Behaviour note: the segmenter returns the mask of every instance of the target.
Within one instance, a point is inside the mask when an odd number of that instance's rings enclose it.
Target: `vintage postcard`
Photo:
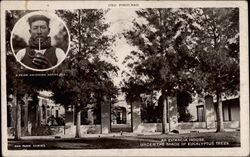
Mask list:
[[[1,86],[2,144],[3,156],[245,156],[249,155],[249,69],[248,34],[248,11],[247,2],[242,1],[87,1],[2,1],[1,6]]]

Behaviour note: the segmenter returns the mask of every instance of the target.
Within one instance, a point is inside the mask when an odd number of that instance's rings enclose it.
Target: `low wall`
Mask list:
[[[240,122],[238,121],[227,121],[229,122],[224,122],[224,128],[231,128],[236,129],[240,128]]]
[[[76,126],[74,125],[70,125],[72,126],[41,126],[35,130],[33,131],[36,133],[31,135],[41,136],[54,135],[61,136],[65,135],[70,136],[75,136],[76,130]],[[161,132],[162,130],[162,124],[160,123],[141,123],[138,127],[137,133],[148,133]],[[207,129],[206,122],[184,122],[182,123],[178,123],[177,127],[171,127],[171,130],[176,130],[195,129]],[[101,125],[81,125],[81,133],[84,137],[84,134],[101,134]],[[240,122],[238,121],[227,121],[229,122],[224,122],[224,128],[227,129],[236,129],[240,128]],[[112,125],[112,129],[117,129],[115,130],[124,129],[128,129],[124,131],[130,131],[132,126],[128,125]],[[8,137],[13,137],[14,133],[14,128],[12,127],[8,127],[7,129],[8,133]],[[213,122],[211,126],[214,126],[211,128],[216,128],[216,122]],[[24,132],[24,128],[22,127],[22,136],[28,136],[23,133]],[[168,130],[169,125],[168,122],[166,126]]]
[[[41,126],[33,130],[32,134],[23,133],[25,132],[23,126],[22,129],[22,136],[47,136],[51,135],[60,136],[67,135],[71,136],[75,136],[76,130],[76,126],[74,125],[70,126]],[[82,135],[87,134],[100,134],[101,132],[101,125],[81,125],[81,133]],[[14,128],[12,127],[8,127],[7,131],[8,135],[8,137],[13,137],[14,135]]]
[[[119,131],[126,132],[132,132],[132,128],[131,124],[112,124],[111,127],[111,132],[121,132]]]
[[[162,123],[141,123],[138,128],[137,131],[137,133],[151,133],[158,132],[162,132]],[[172,130],[173,130],[177,129],[178,125],[178,123],[173,125],[172,122],[170,128]],[[166,123],[166,130],[169,130],[169,123]]]
[[[171,130],[177,130],[194,129],[207,129],[207,125],[206,122],[182,122],[184,123],[179,123],[175,126],[171,125]],[[142,123],[138,126],[137,133],[146,133],[161,132],[162,130],[162,124],[160,123]],[[224,128],[227,129],[235,129],[240,128],[240,124],[239,121],[227,121],[229,122],[224,122]],[[216,122],[212,122],[208,128],[216,128]],[[166,126],[168,131],[169,124],[167,122]]]
[[[141,123],[138,127],[136,132],[139,133],[150,133],[157,132],[161,132],[162,128],[162,124],[160,123]]]
[[[217,123],[215,122],[208,122],[210,123],[202,122],[185,122],[181,123],[178,123],[178,125],[177,129],[181,130],[184,129],[182,130],[189,129],[205,129],[210,128],[208,129],[215,128],[216,128]],[[226,121],[228,122],[223,122],[225,130],[226,129],[235,129],[240,128],[240,124],[239,121]]]
[[[32,130],[32,135],[40,136],[53,135],[63,135],[64,133],[64,126],[42,126],[38,127],[33,129],[35,130]]]
[[[171,123],[170,129],[173,130],[190,129],[197,129],[206,128],[206,126],[205,122],[190,122],[186,123],[177,123],[176,125],[172,125]],[[149,133],[158,132],[162,132],[162,123],[141,123],[138,128],[138,130],[142,133]],[[166,130],[169,130],[169,123],[166,123]]]
[[[176,129],[178,130],[182,130],[183,128],[183,130],[188,129],[205,129],[206,127],[206,122],[181,122],[183,123],[178,123],[178,125]]]
[[[101,132],[101,125],[81,125],[81,133],[82,135],[87,134],[100,134]],[[70,126],[66,126],[65,130],[65,134],[68,135],[75,136],[76,132],[76,126],[74,125]]]
[[[31,131],[29,127],[27,131],[24,127],[21,127],[21,136],[30,136],[31,135]],[[15,133],[14,134],[15,130],[14,127],[8,127],[7,130],[8,137],[13,137]]]

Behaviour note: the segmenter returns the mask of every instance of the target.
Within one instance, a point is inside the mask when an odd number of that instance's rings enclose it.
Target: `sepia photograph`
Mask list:
[[[69,34],[66,29],[65,25],[60,21],[54,17],[52,19],[48,17],[45,12],[32,12],[23,17],[21,16],[26,12],[16,11],[11,11],[7,14],[11,18],[15,18],[9,23],[14,24],[18,18],[16,17],[22,17],[15,25],[12,31],[11,38],[11,47],[14,54],[17,60],[18,61],[28,68],[33,70],[40,69],[50,69],[59,64],[66,58],[66,52],[69,46]],[[53,36],[53,38],[50,37]]]
[[[176,1],[176,6],[164,1],[155,3],[118,1],[81,3],[74,1],[70,3],[59,1],[55,3],[45,2],[32,2],[26,4],[29,9],[21,7],[6,7],[12,2],[5,2],[1,10],[1,16],[5,18],[1,22],[2,41],[1,46],[1,81],[2,127],[5,156],[18,156],[18,152],[26,154],[32,150],[35,156],[39,155],[39,151],[57,152],[63,156],[71,154],[63,151],[68,150],[86,151],[95,150],[99,154],[117,156],[121,150],[125,151],[121,155],[155,155],[159,156],[180,155],[186,151],[195,156],[200,155],[212,156],[226,154],[230,156],[249,154],[249,126],[248,39],[247,30],[246,3],[236,2],[217,7],[215,3],[209,6],[204,7],[201,0],[193,5]],[[78,155],[94,155],[78,152]],[[40,3],[45,5],[38,10]]]

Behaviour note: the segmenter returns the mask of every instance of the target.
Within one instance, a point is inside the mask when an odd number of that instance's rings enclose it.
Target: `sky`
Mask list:
[[[124,69],[124,71],[128,71],[128,67],[127,69],[126,66],[122,64],[123,61],[126,56],[129,55],[132,50],[136,50],[136,47],[131,46],[122,35],[122,32],[129,29],[133,27],[132,20],[137,17],[136,13],[135,12],[136,10],[134,9],[122,8],[118,8],[116,9],[112,9],[106,14],[105,19],[106,17],[106,22],[110,23],[110,28],[108,29],[109,33],[118,34],[119,36],[120,37],[116,39],[115,43],[112,48],[114,52],[117,57],[118,61],[117,63],[113,62],[113,63],[117,65],[120,69],[118,76],[119,77],[114,77],[114,84],[118,86],[119,86],[120,81],[122,81],[121,73]]]

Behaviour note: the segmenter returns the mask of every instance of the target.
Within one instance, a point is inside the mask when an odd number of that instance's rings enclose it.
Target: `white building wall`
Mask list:
[[[191,122],[197,122],[198,120],[197,110],[197,106],[204,106],[204,111],[205,109],[205,100],[203,98],[199,98],[198,96],[192,98],[193,100],[193,102],[189,104],[189,106],[187,108],[188,112],[192,115],[192,117],[190,121]],[[204,113],[205,115],[205,112]]]
[[[187,108],[187,109],[192,116],[192,119],[189,121],[197,121],[197,110],[196,106],[198,105],[198,100],[193,101],[190,105],[189,103],[189,106]]]

